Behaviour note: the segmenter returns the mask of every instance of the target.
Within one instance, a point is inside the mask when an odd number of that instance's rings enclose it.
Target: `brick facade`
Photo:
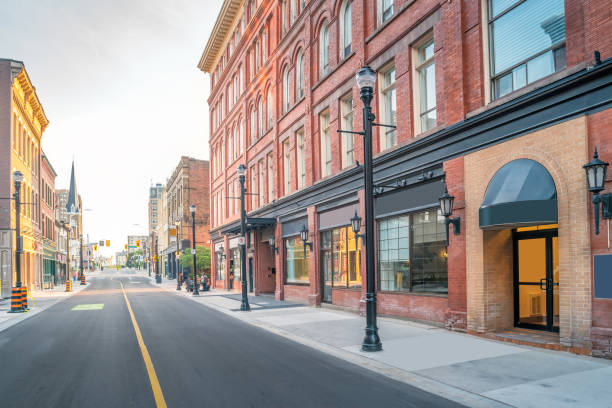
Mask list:
[[[609,300],[592,300],[591,254],[610,252],[601,235],[597,237],[591,232],[592,214],[582,169],[597,144],[602,157],[610,157],[610,109],[573,118],[572,113],[554,122],[536,114],[541,102],[574,77],[587,75],[593,68],[594,50],[600,51],[603,60],[612,56],[612,18],[606,0],[565,0],[565,68],[496,99],[492,90],[486,0],[447,1],[423,0],[395,0],[392,16],[382,23],[380,0],[352,0],[351,51],[343,57],[341,22],[345,2],[328,0],[296,1],[296,17],[292,20],[289,2],[251,1],[226,0],[198,67],[211,76],[211,93],[209,97],[211,170],[210,193],[212,241],[224,247],[226,279],[217,286],[240,288],[229,282],[230,243],[240,216],[233,197],[238,196],[236,169],[240,163],[247,167],[246,191],[257,196],[245,199],[248,217],[276,218],[276,225],[252,230],[255,245],[247,256],[252,259],[255,292],[274,292],[278,299],[294,299],[314,306],[322,303],[321,229],[318,218],[323,211],[355,205],[363,215],[365,199],[358,176],[362,170],[354,164],[345,166],[342,135],[343,97],[352,96],[352,129],[362,130],[361,100],[354,78],[356,70],[366,64],[381,74],[392,63],[395,70],[397,145],[384,147],[382,128],[374,128],[375,179],[386,182],[408,176],[406,188],[419,185],[429,171],[435,180],[444,178],[449,191],[455,198],[453,217],[461,217],[461,234],[451,236],[447,251],[448,295],[438,295],[383,291],[378,294],[378,310],[382,313],[438,322],[450,329],[487,332],[513,327],[513,254],[511,230],[483,231],[478,226],[478,211],[488,182],[498,168],[513,158],[530,157],[546,167],[557,183],[559,198],[559,247],[562,266],[560,340],[566,346],[610,353],[612,335]],[[420,132],[417,53],[424,40],[431,37],[434,43],[436,122],[432,129]],[[307,285],[287,284],[285,239],[298,234],[291,224],[304,217],[312,247]],[[332,304],[363,311],[365,275],[361,289],[333,289]],[[521,117],[506,121],[525,98],[532,98],[534,125],[520,131],[510,129]],[[377,120],[386,121],[382,98],[383,78],[379,75],[372,107]],[[321,72],[321,32],[329,24],[329,73]],[[447,145],[465,143],[445,156],[429,147],[435,142],[442,151],[444,134],[450,137]],[[362,137],[353,135],[354,161],[363,163]],[[323,144],[322,115],[329,113],[329,150]],[[300,183],[301,150],[299,132],[303,132],[305,184]],[[304,55],[303,96],[298,93],[300,55]],[[264,237],[273,234],[278,251],[274,257]],[[497,141],[478,141],[497,129],[503,133]],[[326,174],[322,160],[330,150],[332,174]],[[449,141],[459,129],[466,129],[463,141]],[[285,93],[285,71],[289,71],[289,86]],[[258,64],[254,52],[264,53]],[[365,272],[364,255],[360,261]]]

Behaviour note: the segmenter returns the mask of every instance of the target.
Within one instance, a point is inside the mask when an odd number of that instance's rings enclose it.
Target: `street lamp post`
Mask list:
[[[240,164],[237,169],[237,173],[239,177],[240,186],[241,220],[240,228],[242,241],[240,254],[241,256],[241,284],[242,294],[240,311],[250,311],[250,307],[248,301],[247,291],[246,272],[246,222],[245,199],[245,186],[244,188],[246,167],[242,164]]]
[[[22,246],[22,239],[20,229],[21,200],[20,195],[20,191],[21,185],[24,179],[24,175],[19,171],[15,171],[13,174],[13,178],[15,191],[14,193],[16,221],[16,247],[15,256],[16,278],[16,282],[15,287],[19,289],[18,296],[21,296],[21,291],[20,289],[22,285],[21,280],[21,254],[23,249]],[[11,308],[11,312],[20,312],[24,311],[22,306],[15,309]]]
[[[159,266],[158,249],[158,237],[156,233],[155,238],[155,271],[156,281],[157,285],[162,283],[162,279],[160,270]]]
[[[85,282],[83,278],[84,274],[83,269],[83,236],[84,235],[80,234],[80,277],[81,285],[85,285]]]
[[[383,349],[378,333],[376,322],[376,300],[375,277],[374,240],[374,223],[373,190],[372,141],[372,125],[375,118],[370,105],[373,98],[373,92],[376,80],[376,73],[367,66],[360,69],[356,75],[356,81],[360,89],[360,98],[364,104],[363,111],[364,160],[365,208],[365,233],[366,255],[366,322],[365,335],[362,346],[362,351],[378,351]]]
[[[66,223],[68,222],[62,220],[61,223],[62,227],[66,230],[67,235],[66,240],[66,244],[67,248],[66,249],[67,253],[66,266],[66,281],[70,281],[70,275],[69,271],[70,267],[70,231],[69,223]],[[68,285],[66,285],[67,290],[68,289]]]
[[[194,287],[193,292],[193,296],[198,296],[199,294],[197,279],[196,266],[196,262],[195,229],[195,212],[196,208],[195,205],[190,205],[189,209],[191,213],[192,217],[192,244],[193,266],[193,283]]]
[[[176,290],[181,290],[181,285],[179,269],[180,265],[179,248],[179,241],[180,243],[179,234],[179,229],[180,223],[178,220],[175,222],[176,230],[176,245],[177,249],[175,253],[175,264],[174,273],[176,274],[177,286]]]

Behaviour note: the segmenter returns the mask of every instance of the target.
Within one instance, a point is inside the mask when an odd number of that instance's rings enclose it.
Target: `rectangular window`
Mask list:
[[[351,94],[350,94],[341,100],[341,113],[342,117],[341,126],[341,130],[353,131],[353,99]],[[345,168],[352,165],[354,162],[354,153],[353,134],[347,133],[341,133],[342,137],[342,149],[343,153],[342,158],[342,167]]]
[[[241,281],[241,265],[240,248],[235,248],[231,250],[232,256],[230,262],[230,273],[233,274],[234,281]],[[233,285],[233,282],[230,281],[230,285]]]
[[[305,160],[304,130],[302,127],[301,129],[297,131],[296,137],[297,149],[297,172],[298,188],[303,188],[306,183]]]
[[[382,84],[381,89],[381,114],[382,124],[392,125],[396,125],[396,94],[395,71],[394,64],[382,71],[380,80]],[[381,150],[389,149],[397,144],[397,131],[393,128],[379,127],[381,138],[380,142]]]
[[[309,284],[309,269],[308,262],[310,255],[309,246],[304,249],[304,245],[300,237],[285,239],[285,249],[286,247],[285,255],[285,283],[289,284],[294,283],[298,283]]]
[[[293,23],[296,19],[296,14],[297,16],[296,9],[296,1],[298,0],[289,0],[290,2],[290,24],[294,24]]]
[[[564,0],[488,0],[489,45],[492,87],[493,98],[498,98],[562,69],[566,68]]]
[[[274,182],[275,178],[274,176],[273,157],[273,153],[269,153],[267,156],[267,166],[268,188],[268,202],[272,202],[274,199]]]
[[[415,100],[415,111],[418,107],[418,122],[415,130],[415,134],[424,132],[436,126],[437,121],[436,114],[436,95],[434,45],[433,39],[429,39],[415,50],[414,57],[414,63],[416,75],[414,96]]]
[[[256,185],[257,181],[257,177],[256,166],[252,166],[250,169],[250,189],[249,193],[251,193],[250,198],[251,196],[251,210],[257,208],[257,197],[258,199],[257,190],[258,192]]]
[[[348,288],[361,287],[362,280],[360,262],[360,253],[359,244],[356,239],[351,227],[343,227],[321,233],[321,256],[323,272],[323,276],[330,277],[332,287],[337,288]]]
[[[392,0],[381,0],[380,6],[381,4],[380,19],[382,23],[383,23],[387,21],[393,16],[394,10],[394,1]]]
[[[321,156],[321,172],[323,178],[332,174],[332,160],[330,127],[330,115],[328,110],[326,112],[319,114],[320,120]]]
[[[265,202],[265,192],[264,188],[265,182],[265,170],[264,159],[260,160],[258,164],[259,178],[259,203],[261,207]]]
[[[291,193],[291,172],[290,149],[290,142],[287,138],[283,143],[283,155],[284,185],[284,194],[287,195]]]
[[[426,211],[387,218],[377,221],[378,245],[379,289],[385,291],[398,291],[443,294],[448,294],[447,258],[445,237],[445,219],[436,208]]]
[[[225,271],[224,269],[225,263],[221,256],[219,254],[215,253],[216,268],[216,280],[224,280],[225,278]]]

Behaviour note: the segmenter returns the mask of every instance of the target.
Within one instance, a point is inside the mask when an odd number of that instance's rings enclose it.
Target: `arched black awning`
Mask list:
[[[479,227],[485,229],[502,229],[523,226],[557,223],[557,196],[555,184],[549,172],[538,162],[528,159],[518,159],[506,164],[495,173],[487,188],[484,200],[479,210]]]

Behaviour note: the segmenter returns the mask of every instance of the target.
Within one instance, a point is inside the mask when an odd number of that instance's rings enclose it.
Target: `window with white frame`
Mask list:
[[[283,161],[284,181],[283,179],[284,185],[284,195],[287,195],[291,193],[291,172],[290,149],[290,142],[288,137],[283,143]]]
[[[239,130],[240,134],[239,141],[239,149],[241,155],[244,152],[245,136],[245,129],[246,125],[244,119],[241,119],[240,122]]]
[[[283,89],[283,111],[284,113],[288,112],[290,104],[289,97],[289,68],[285,66],[285,69],[283,73],[283,81],[282,85]]]
[[[340,28],[341,40],[340,55],[341,59],[346,57],[351,54],[352,50],[352,5],[350,0],[345,0],[341,8],[340,15]]]
[[[238,157],[239,153],[240,145],[239,139],[240,135],[238,133],[238,127],[234,125],[233,130],[233,150],[234,154],[233,158],[234,160]]]
[[[379,81],[382,85],[380,91],[380,103],[381,123],[388,125],[396,125],[396,94],[395,71],[395,65],[390,65],[381,70]],[[380,126],[379,129],[381,151],[392,147],[397,144],[397,134],[395,128],[384,127]]]
[[[283,35],[286,32],[287,28],[286,18],[287,14],[287,0],[282,0],[281,7],[281,17],[280,15],[281,21],[281,27]]]
[[[260,97],[258,102],[258,106],[257,111],[258,111],[257,116],[258,136],[260,137],[262,136],[264,132],[263,119],[264,112],[263,105],[263,97]]]
[[[341,130],[353,131],[353,99],[352,94],[350,94],[341,99]],[[342,137],[342,167],[345,168],[352,165],[354,162],[354,153],[353,134],[349,133],[341,133]]]
[[[255,42],[255,68],[256,72],[259,70],[260,66],[260,60],[261,62],[260,55],[260,42],[259,37]]]
[[[426,131],[436,126],[437,122],[436,113],[436,92],[435,69],[434,46],[433,38],[429,37],[418,45],[413,53],[414,59],[415,73],[414,90],[413,94],[415,99],[414,104],[418,114],[418,118],[415,122],[415,134]]]
[[[270,129],[273,127],[273,114],[274,104],[271,87],[269,87],[267,93],[266,99],[267,111],[267,128]]]
[[[264,161],[262,158],[258,163],[259,188],[258,190],[259,194],[259,204],[260,206],[264,205],[265,201],[265,191],[264,187],[265,183],[265,168]]]
[[[327,21],[322,24],[320,29],[319,36],[319,63],[320,77],[325,76],[329,71],[329,25]]]
[[[274,167],[273,154],[271,151],[267,156],[267,174],[268,184],[267,182],[268,188],[268,202],[272,202],[274,199]]]
[[[488,20],[490,52],[490,63],[493,99],[500,97],[565,68],[566,64],[564,0],[488,0]]]
[[[258,196],[257,192],[258,190],[256,185],[257,181],[257,175],[256,166],[254,165],[255,166],[251,166],[250,171],[250,191],[249,191],[251,199],[251,210],[257,208],[257,202]]]
[[[238,179],[234,179],[234,186],[235,196],[233,197],[239,197],[240,195],[240,183]],[[236,199],[233,199],[234,212],[235,214],[239,213],[240,204],[240,200],[238,198],[234,198]]]
[[[393,15],[394,11],[394,0],[378,0],[378,20],[380,24],[384,23],[390,19]]]
[[[254,104],[251,108],[250,119],[250,144],[253,144],[257,137],[257,124],[256,109]]]
[[[234,158],[233,145],[233,135],[231,131],[229,133],[228,131],[227,144],[228,160],[230,161]]]
[[[290,2],[290,24],[293,24],[296,19],[297,14],[296,5],[296,1],[298,0],[289,0]]]
[[[296,135],[297,155],[297,176],[298,188],[302,188],[306,185],[305,154],[304,127],[297,131]]]
[[[296,62],[296,90],[297,100],[301,99],[304,95],[304,58],[302,50],[300,50],[297,57]]]
[[[264,26],[264,27],[261,34],[262,42],[262,65],[264,64],[267,56],[268,56],[267,38],[267,26]]]
[[[332,171],[331,137],[330,132],[330,115],[329,111],[325,111],[319,115],[320,120],[321,158],[321,171],[322,177],[325,177],[331,175]]]

